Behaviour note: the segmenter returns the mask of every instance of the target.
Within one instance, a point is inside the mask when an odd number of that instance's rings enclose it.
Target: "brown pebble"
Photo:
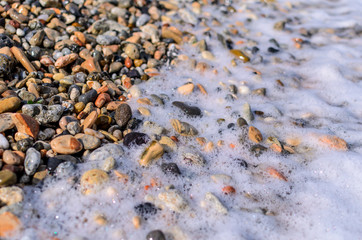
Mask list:
[[[249,127],[248,135],[250,140],[256,143],[260,143],[263,139],[262,135],[258,129],[252,126]]]

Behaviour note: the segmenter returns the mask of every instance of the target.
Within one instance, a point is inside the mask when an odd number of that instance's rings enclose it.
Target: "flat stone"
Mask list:
[[[173,105],[183,111],[186,115],[191,116],[201,116],[201,111],[198,107],[192,106],[190,106],[182,102],[176,101],[175,101],[171,103],[173,104]]]
[[[25,173],[28,175],[32,175],[35,173],[41,162],[41,154],[37,150],[33,148],[29,148],[26,152],[26,156],[24,161]]]
[[[107,144],[97,149],[90,154],[87,158],[88,161],[103,161],[107,158],[109,157],[113,157],[114,159],[118,159],[123,156],[124,153],[122,148],[120,145],[109,143],[111,144]]]
[[[22,107],[22,113],[28,115],[32,117],[40,123],[43,124],[49,123],[58,122],[63,113],[63,106],[58,104],[51,105],[45,106],[47,105],[37,104],[27,104]]]
[[[252,126],[250,126],[248,131],[248,135],[250,140],[256,143],[260,143],[263,139],[262,135],[258,129]]]
[[[176,119],[171,119],[170,121],[172,126],[175,130],[177,132],[181,135],[184,136],[194,136],[198,134],[198,131],[191,125],[185,122],[180,121]]]
[[[139,162],[140,165],[146,167],[150,165],[152,161],[157,159],[161,157],[163,155],[164,151],[162,145],[160,144],[156,141],[152,141],[148,147],[146,148],[142,154],[140,159]]]
[[[166,152],[171,152],[177,148],[177,146],[175,142],[170,138],[166,136],[162,136],[159,142],[162,145]]]
[[[70,135],[62,135],[64,136],[60,136],[52,140],[50,144],[53,151],[60,154],[73,154],[78,152],[82,150],[83,148],[82,144],[74,137]]]
[[[20,108],[21,100],[17,97],[11,96],[13,97],[9,97],[1,99],[0,100],[0,113],[9,112],[13,112],[19,109]]]
[[[122,104],[118,106],[115,112],[115,116],[114,117],[116,121],[117,124],[121,127],[125,126],[131,118],[132,116],[132,112],[131,107],[127,104]]]
[[[15,125],[12,120],[12,113],[2,113],[4,114],[0,114],[0,132],[3,132],[13,128]]]
[[[16,127],[18,132],[27,134],[35,139],[37,138],[39,131],[39,125],[37,121],[33,118],[25,114],[16,113],[11,116]]]
[[[82,144],[84,149],[87,150],[92,150],[100,146],[101,142],[99,138],[90,135],[84,134],[78,134],[74,137],[77,138]]]
[[[132,60],[140,58],[139,57],[139,52],[138,47],[134,44],[130,43],[126,45],[124,49],[125,54],[132,59]]]

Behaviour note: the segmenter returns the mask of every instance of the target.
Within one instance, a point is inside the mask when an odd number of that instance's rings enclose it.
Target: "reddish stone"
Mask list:
[[[100,108],[106,103],[111,101],[110,95],[106,93],[101,93],[97,98],[95,102],[95,105],[99,108]]]
[[[36,139],[39,132],[39,125],[37,121],[33,118],[27,115],[18,113],[16,113],[12,115],[12,117],[13,121],[18,131],[18,132],[27,134]]]
[[[132,61],[128,56],[125,60],[125,65],[128,69],[129,68],[132,66]]]

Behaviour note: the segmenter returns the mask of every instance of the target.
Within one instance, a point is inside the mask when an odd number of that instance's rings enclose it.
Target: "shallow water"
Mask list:
[[[362,22],[362,4],[358,1],[280,1],[276,4],[269,5],[254,1],[240,1],[232,4],[239,11],[229,16],[222,15],[218,6],[203,7],[203,14],[208,13],[224,24],[218,27],[212,26],[211,38],[203,34],[204,27],[176,26],[196,34],[198,40],[205,39],[210,50],[217,57],[212,61],[203,60],[219,72],[216,76],[211,70],[201,74],[184,64],[173,67],[163,67],[161,76],[139,85],[143,97],[148,97],[152,94],[167,94],[171,100],[165,102],[165,106],[149,106],[152,116],[145,118],[136,111],[139,105],[134,97],[130,102],[135,117],[154,122],[168,130],[167,136],[175,135],[169,119],[176,118],[191,124],[199,130],[199,135],[214,143],[215,150],[206,153],[193,138],[179,137],[178,150],[166,154],[148,168],[141,168],[137,162],[144,146],[124,148],[126,154],[117,160],[117,170],[133,177],[128,183],[119,182],[112,173],[110,182],[99,194],[83,196],[76,185],[66,180],[46,179],[44,183],[35,187],[26,187],[26,196],[22,221],[27,229],[21,233],[23,239],[37,239],[42,232],[43,236],[55,236],[61,239],[143,239],[150,230],[159,229],[163,230],[169,239],[357,239],[362,237],[362,190],[360,174],[362,170],[362,136],[360,132],[362,128],[362,82],[362,35],[355,35],[355,27]],[[264,112],[263,116],[256,116],[251,124],[259,129],[265,139],[272,135],[284,143],[289,136],[301,139],[301,144],[295,148],[296,154],[281,155],[270,150],[257,157],[249,151],[251,143],[240,143],[239,138],[245,138],[246,130],[236,125],[237,116],[243,116],[243,105],[246,101],[250,104],[251,110]],[[178,214],[166,208],[142,222],[140,229],[135,229],[132,223],[135,205],[158,195],[165,187],[172,184],[188,203],[188,208]],[[222,33],[228,25],[244,21],[244,27],[234,26],[242,34],[232,37],[234,43],[241,39],[246,43],[233,47],[243,49],[249,40],[256,41],[260,51],[252,59],[259,55],[263,56],[263,63],[254,64],[237,61],[237,67],[231,66],[232,55],[216,39],[216,33]],[[340,152],[324,146],[315,138],[316,134],[332,134],[344,139],[349,145],[348,152]],[[228,215],[222,215],[209,208],[203,208],[199,205],[208,191],[214,193],[228,210]],[[202,118],[188,118],[172,105],[172,101],[183,101],[200,108],[204,114]],[[185,165],[180,153],[194,147],[206,160],[205,167]],[[232,177],[230,184],[236,189],[236,194],[226,195],[222,193],[223,184],[216,184],[209,177],[214,174],[226,174]],[[191,95],[185,96],[179,94],[175,89],[191,79],[194,84],[201,83],[209,94],[205,96],[195,89]],[[171,177],[162,172],[160,166],[164,162],[178,163],[182,177]],[[241,86],[247,86],[252,90],[266,87],[266,97],[240,93]],[[201,56],[192,45],[184,45],[181,53],[197,60],[202,60]],[[268,167],[274,167],[287,178],[287,182],[269,176],[264,170]],[[289,18],[293,21],[286,25],[290,32],[273,30],[274,23]],[[235,100],[231,101],[225,99],[230,83],[240,89]],[[96,214],[103,214],[109,222],[104,226],[99,226],[92,220]],[[84,162],[75,175],[80,176],[85,170],[97,167],[96,163]],[[299,32],[301,28],[320,30],[310,38],[302,37]],[[295,48],[292,38],[298,37],[310,41],[299,49]],[[268,47],[275,47],[270,38],[277,40],[282,50],[275,54],[268,53]],[[150,184],[151,178],[156,178],[159,185],[144,191],[144,186]],[[243,159],[249,164],[247,169],[240,166],[235,159]],[[297,119],[305,123],[304,127],[297,126],[291,122]],[[245,66],[251,66],[262,73],[257,75]],[[220,139],[226,144],[220,148],[215,146]],[[137,131],[146,133],[151,130],[140,127]],[[217,124],[217,118],[225,118],[225,123]],[[224,72],[223,67],[228,67],[230,74]],[[283,83],[283,87],[276,83],[277,78]],[[230,123],[236,124],[233,128],[227,128]],[[264,139],[263,146],[270,146]],[[231,142],[236,148],[229,148]]]

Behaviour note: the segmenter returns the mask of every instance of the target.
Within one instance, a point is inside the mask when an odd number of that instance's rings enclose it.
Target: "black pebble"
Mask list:
[[[149,202],[144,202],[146,203],[142,203],[135,206],[134,209],[137,214],[138,215],[142,217],[146,220],[147,220],[147,218],[151,216],[156,214],[158,210],[155,205]]]
[[[154,230],[150,232],[149,232],[146,237],[147,240],[164,240],[166,239],[165,236],[161,230]]]
[[[272,53],[276,53],[280,51],[279,50],[275,48],[271,47],[269,47],[268,50],[268,52]]]
[[[130,147],[133,145],[141,145],[146,143],[151,139],[146,134],[138,132],[131,132],[126,135],[125,136],[123,142],[124,145],[129,148]]]
[[[162,171],[166,174],[171,174],[176,175],[176,176],[181,174],[181,173],[176,163],[163,163],[161,166]]]

